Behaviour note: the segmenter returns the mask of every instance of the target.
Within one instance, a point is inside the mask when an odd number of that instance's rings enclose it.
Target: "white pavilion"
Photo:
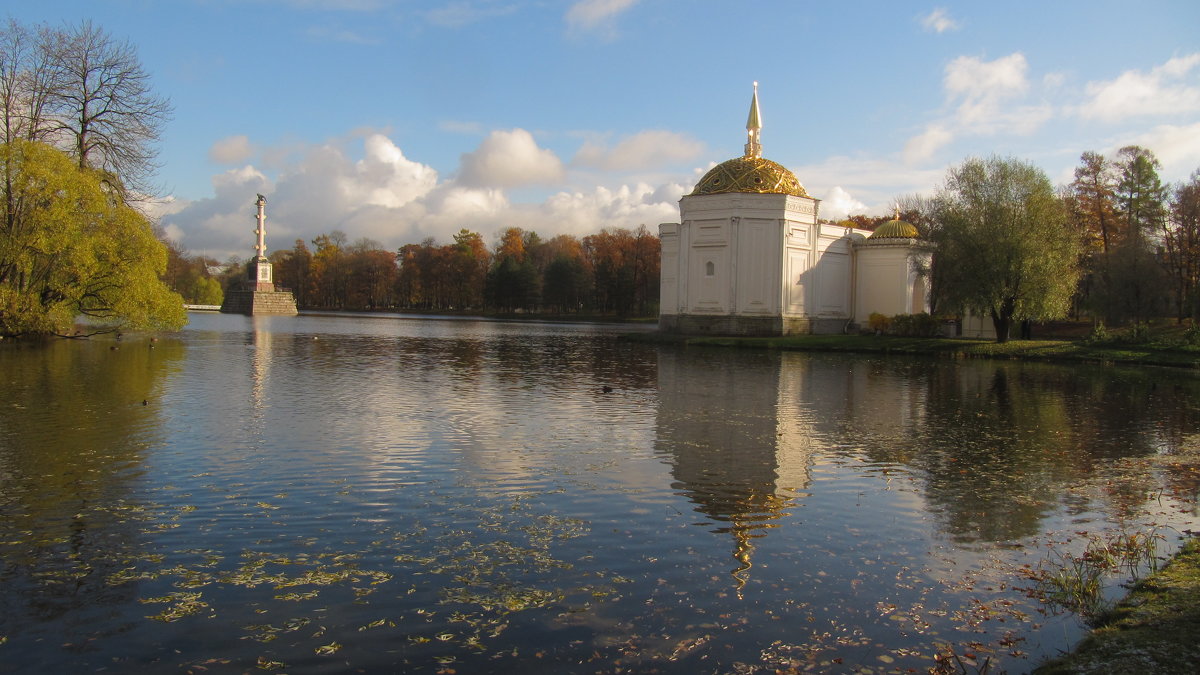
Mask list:
[[[876,312],[887,316],[925,312],[929,309],[925,280],[917,271],[929,262],[930,248],[919,239],[917,228],[896,218],[871,231],[819,221],[820,200],[812,198],[789,169],[762,156],[761,123],[756,82],[747,123],[745,155],[723,162],[706,173],[692,192],[680,199],[680,222],[660,224],[661,262],[660,330],[669,333],[735,335],[783,335],[803,333],[840,333],[857,326],[865,326],[870,315]]]

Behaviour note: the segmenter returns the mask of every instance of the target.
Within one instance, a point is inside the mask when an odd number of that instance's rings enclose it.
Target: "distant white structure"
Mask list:
[[[917,228],[896,218],[871,231],[818,222],[820,201],[809,196],[791,170],[761,156],[761,122],[756,82],[748,119],[745,154],[713,167],[680,202],[680,223],[660,224],[661,251],[660,331],[688,334],[774,335],[842,332],[853,323],[864,325],[873,311],[887,316],[928,311],[927,291],[917,268],[929,259],[929,248],[918,239]]]
[[[289,316],[298,314],[295,298],[290,291],[277,289],[273,280],[273,267],[266,254],[265,233],[266,228],[265,197],[259,193],[255,202],[256,210],[256,227],[255,232],[257,239],[254,257],[246,264],[246,273],[239,288],[231,288],[226,290],[220,312],[253,315],[282,315]]]

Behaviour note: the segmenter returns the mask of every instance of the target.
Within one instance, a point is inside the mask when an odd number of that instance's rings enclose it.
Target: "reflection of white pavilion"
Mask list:
[[[717,524],[714,533],[731,535],[734,585],[740,590],[750,578],[756,540],[767,536],[787,516],[790,508],[804,499],[812,478],[811,472],[829,449],[823,438],[845,438],[844,425],[852,422],[866,444],[893,444],[909,438],[926,414],[926,390],[913,386],[907,374],[866,360],[826,359],[803,354],[665,348],[658,351],[659,403],[656,421],[656,450],[670,460],[675,488],[695,504],[695,510]]]
[[[813,332],[828,333],[843,332],[852,322],[863,326],[874,311],[888,316],[928,311],[927,290],[918,271],[929,255],[914,226],[894,218],[873,232],[819,221],[819,200],[810,197],[792,172],[781,165],[762,157],[761,124],[756,85],[747,123],[745,154],[712,168],[680,202],[680,222],[660,224],[661,265],[660,330],[688,334],[780,335]]]
[[[736,366],[721,362],[725,355],[663,349],[658,353],[659,397],[656,449],[672,459],[673,487],[683,491],[700,513],[720,524],[715,532],[733,534],[734,579],[739,590],[749,578],[755,539],[764,536],[807,486],[815,437],[805,416],[779,413],[799,409],[794,397],[800,390],[793,381],[795,374],[782,374],[778,359],[768,353],[750,366],[741,352]]]

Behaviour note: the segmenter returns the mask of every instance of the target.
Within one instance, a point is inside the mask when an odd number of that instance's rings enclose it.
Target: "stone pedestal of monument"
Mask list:
[[[273,266],[265,256],[265,199],[260,193],[256,202],[257,210],[257,228],[255,232],[257,236],[256,256],[247,264],[247,272],[241,287],[227,291],[220,312],[231,313],[250,315],[296,315],[298,311],[293,294],[289,291],[277,289],[273,282]]]

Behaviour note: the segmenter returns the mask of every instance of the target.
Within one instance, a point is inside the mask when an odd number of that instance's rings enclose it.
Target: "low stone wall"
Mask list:
[[[227,292],[221,308],[221,313],[231,313],[249,315],[294,315],[298,314],[294,295],[290,292],[239,290]]]
[[[751,336],[773,336],[815,334],[841,334],[847,323],[846,319],[835,319],[800,317],[756,317],[725,315],[689,315],[659,315],[659,330],[666,333],[702,336],[706,335]]]

